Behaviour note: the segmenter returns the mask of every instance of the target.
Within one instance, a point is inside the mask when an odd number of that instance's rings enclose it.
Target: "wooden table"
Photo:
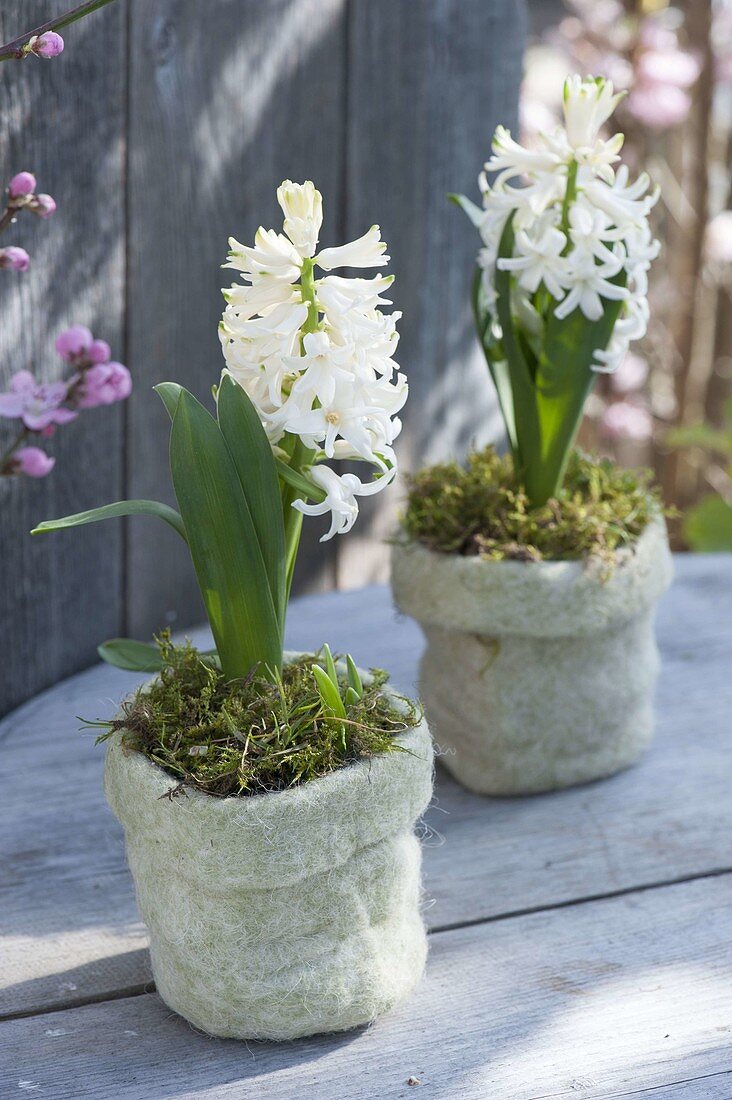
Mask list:
[[[427,976],[408,1003],[372,1027],[353,1033],[278,1045],[213,1040],[196,1032],[164,1006],[152,989],[144,929],[137,916],[120,830],[105,805],[101,788],[103,753],[75,719],[105,717],[139,678],[100,666],[60,684],[0,722],[1,803],[0,1096],[131,1098],[359,1098],[381,1100],[406,1096],[492,1100],[558,1097],[732,1098],[732,737],[732,556],[678,557],[676,582],[660,609],[658,628],[664,663],[658,699],[658,731],[652,750],[641,764],[612,780],[552,795],[507,800],[472,797],[441,773],[424,831],[426,908],[432,941]],[[288,642],[297,649],[322,642],[352,651],[360,663],[387,665],[401,688],[412,689],[422,640],[415,624],[395,616],[387,588],[299,599],[292,606]]]

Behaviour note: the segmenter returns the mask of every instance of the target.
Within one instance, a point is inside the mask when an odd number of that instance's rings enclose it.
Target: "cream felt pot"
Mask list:
[[[653,624],[655,603],[671,582],[672,566],[665,525],[660,518],[648,525],[632,551],[623,551],[609,577],[597,566],[574,562],[525,563],[440,554],[415,543],[397,544],[392,553],[392,581],[397,605],[421,624],[428,644],[421,663],[420,688],[428,719],[445,766],[466,787],[481,794],[504,795],[543,792],[608,776],[632,764],[649,745],[653,728],[653,691],[659,664]]]
[[[253,796],[216,798],[191,788],[172,798],[164,797],[176,781],[142,754],[122,748],[119,733],[111,739],[106,760],[105,791],[111,807],[123,826],[139,907],[150,934],[152,966],[158,992],[170,1007],[207,1033],[225,1037],[285,1040],[316,1033],[348,1029],[372,1020],[405,998],[421,978],[428,949],[420,909],[420,848],[413,826],[430,801],[432,786],[432,747],[425,721],[397,738],[403,749],[346,767],[324,777],[282,792]]]

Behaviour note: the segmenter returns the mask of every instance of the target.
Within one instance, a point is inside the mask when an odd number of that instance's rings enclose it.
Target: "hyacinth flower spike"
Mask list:
[[[621,133],[604,140],[599,134],[620,99],[609,81],[575,76],[566,80],[563,100],[564,126],[539,136],[538,149],[524,149],[500,126],[493,139],[493,154],[480,178],[483,209],[462,196],[452,196],[479,230],[483,243],[473,284],[473,306],[477,330],[496,389],[517,474],[534,506],[542,505],[559,491],[587,398],[598,372],[614,372],[626,356],[630,341],[644,335],[648,319],[647,272],[660,247],[650,232],[647,215],[658,197],[645,174],[629,184],[627,167],[616,168],[623,139]]]

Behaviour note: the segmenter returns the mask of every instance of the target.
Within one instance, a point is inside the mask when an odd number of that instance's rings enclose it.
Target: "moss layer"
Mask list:
[[[618,549],[634,542],[661,508],[659,494],[650,487],[650,472],[623,470],[606,459],[594,459],[575,451],[570,458],[564,485],[557,497],[541,507],[532,509],[515,476],[511,456],[500,457],[492,446],[471,454],[465,467],[454,462],[428,467],[409,479],[409,497],[402,524],[408,536],[439,552],[529,561],[570,560],[593,557],[611,561]]]
[[[213,659],[201,656],[190,644],[175,646],[165,634],[158,640],[166,666],[152,684],[139,690],[122,705],[122,713],[97,740],[104,741],[114,730],[122,730],[124,746],[143,753],[177,780],[170,793],[175,795],[188,784],[215,796],[247,795],[281,790],[325,775],[352,762],[400,748],[393,738],[420,719],[410,702],[399,708],[383,688],[388,678],[381,670],[373,670],[360,699],[346,705],[346,720],[333,717],[326,709],[317,690],[311,666],[320,660],[318,655],[304,656],[286,665],[274,683],[255,670],[243,680],[227,681]],[[343,699],[348,683],[345,673],[340,687]]]

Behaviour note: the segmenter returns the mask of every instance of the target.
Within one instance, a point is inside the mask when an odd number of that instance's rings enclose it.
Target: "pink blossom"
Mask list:
[[[641,389],[645,382],[648,375],[648,363],[643,357],[632,352],[628,352],[617,371],[609,375],[611,387],[616,393],[625,394]]]
[[[64,41],[61,35],[53,31],[49,31],[39,36],[34,36],[28,43],[31,52],[41,58],[48,59],[54,58],[63,52],[64,48]]]
[[[57,206],[55,201],[50,195],[43,193],[36,194],[28,205],[28,209],[33,213],[42,218],[46,218],[52,215],[56,210]]]
[[[65,424],[75,419],[78,414],[74,410],[62,407],[68,396],[68,385],[64,381],[46,384],[38,383],[29,371],[21,371],[12,376],[10,384],[10,391],[0,395],[0,416],[12,419],[21,419],[25,427],[33,431],[39,431],[52,424]]]
[[[56,350],[63,359],[69,362],[88,350],[94,341],[93,333],[85,326],[77,324],[70,327],[58,336],[55,343]]]
[[[681,88],[671,84],[639,83],[627,98],[627,108],[634,117],[652,129],[662,130],[678,125],[686,119],[689,113],[692,101],[688,93]]]
[[[9,195],[11,199],[15,199],[33,194],[36,188],[36,178],[32,173],[24,171],[15,175],[10,181],[8,188]]]
[[[108,363],[111,358],[111,350],[109,345],[106,341],[99,339],[94,339],[86,350],[87,357],[91,364],[101,364]]]
[[[652,418],[647,410],[643,406],[627,401],[620,401],[609,404],[605,409],[602,416],[600,425],[602,433],[607,439],[616,440],[625,439],[637,441],[645,441],[651,437],[653,428]]]
[[[24,272],[27,271],[30,265],[30,257],[26,250],[20,247],[14,246],[10,246],[0,249],[0,268]]]
[[[56,459],[49,456],[40,448],[33,446],[21,447],[12,454],[11,462],[15,472],[24,474],[29,477],[38,478],[44,477],[53,469]]]
[[[638,60],[637,71],[641,84],[649,83],[670,85],[680,88],[687,88],[694,84],[700,75],[701,67],[698,59],[692,53],[676,48],[661,51],[652,49],[644,51]]]
[[[707,258],[714,263],[725,264],[732,264],[732,209],[721,212],[711,219],[706,228],[705,241]]]
[[[648,18],[642,23],[640,38],[642,44],[646,49],[666,52],[678,48],[678,39],[675,31],[665,26],[658,19]]]
[[[116,362],[96,364],[84,372],[82,382],[81,394],[77,402],[79,408],[85,409],[112,404],[126,398],[131,393],[132,383],[130,374],[126,367]]]

